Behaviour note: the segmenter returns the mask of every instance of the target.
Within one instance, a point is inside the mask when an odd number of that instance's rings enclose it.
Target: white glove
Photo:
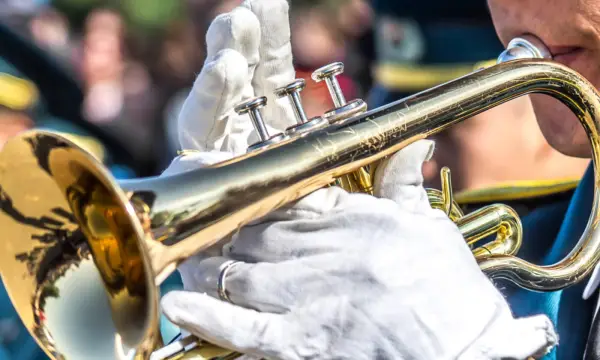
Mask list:
[[[551,322],[544,316],[514,320],[506,301],[480,270],[457,228],[442,212],[429,208],[421,183],[395,183],[401,191],[394,195],[399,202],[358,194],[351,195],[338,188],[318,191],[302,200],[293,208],[261,223],[241,229],[222,256],[190,261],[180,268],[187,290],[195,292],[171,292],[163,298],[162,304],[166,317],[184,329],[216,344],[245,353],[267,358],[290,359],[498,359],[505,358],[522,359],[547,350],[557,342]],[[429,150],[425,141],[410,146],[394,157],[411,169],[417,169]],[[224,263],[231,259],[242,261],[231,267],[224,285],[233,304],[217,300],[217,279]],[[419,179],[419,172],[405,173],[397,179]]]
[[[387,199],[348,193],[336,187],[320,190],[240,231],[218,257],[196,256],[180,267],[185,288],[191,292],[172,292],[163,297],[162,306],[166,316],[177,325],[211,342],[241,352],[269,358],[294,359],[316,358],[323,359],[475,359],[524,358],[547,350],[557,342],[550,320],[543,316],[515,320],[502,296],[479,269],[457,228],[441,211],[431,209],[422,185],[421,165],[432,153],[432,142],[421,141],[406,148],[380,168],[375,190]],[[203,70],[185,107],[197,111],[182,112],[183,137],[203,153],[181,158],[172,165],[167,175],[207,165],[245,151],[249,131],[233,131],[249,121],[231,115],[230,110],[248,83],[264,83],[256,70],[251,80],[239,71],[239,64],[229,60],[241,54],[226,49]],[[260,53],[272,53],[289,59],[289,49],[274,52],[268,45],[289,43],[289,26],[287,22],[287,3],[283,0],[245,1],[258,20],[236,23],[237,14],[250,15],[241,8],[216,20],[211,29],[229,15],[228,26],[223,25],[222,44],[252,53],[250,43],[259,43]],[[217,300],[217,279],[224,263],[231,259],[243,261],[231,267],[226,280],[226,288],[233,304]],[[248,25],[258,23],[265,30],[260,42],[249,39],[258,33]],[[281,83],[272,83],[273,89],[293,79],[281,77]],[[279,118],[291,121],[291,112]],[[235,32],[245,25],[247,33]],[[205,124],[194,117],[204,115]]]
[[[274,90],[294,80],[295,73],[292,60],[288,14],[288,5],[280,0],[269,1],[245,1],[242,5],[231,12],[218,16],[211,25],[207,33],[207,61],[182,109],[179,120],[180,130],[180,141],[183,148],[209,152],[218,151],[231,153],[237,155],[245,153],[249,145],[259,141],[248,115],[238,116],[233,109],[241,101],[254,97],[265,96],[269,99],[262,113],[271,134],[275,134],[295,123],[291,105],[287,99],[278,99],[274,94]]]

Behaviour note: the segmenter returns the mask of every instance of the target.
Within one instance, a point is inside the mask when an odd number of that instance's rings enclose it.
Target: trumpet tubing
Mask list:
[[[349,175],[361,185],[356,191],[367,191],[377,163],[414,142],[435,134],[459,122],[517,97],[533,93],[547,94],[561,101],[575,113],[588,133],[593,153],[596,181],[600,180],[597,164],[599,155],[600,98],[593,86],[575,72],[563,66],[546,60],[530,59],[502,63],[380,108],[365,112],[364,103],[337,98],[338,107],[322,117],[308,120],[298,111],[299,124],[283,133],[271,135],[262,127],[259,109],[265,102],[259,98],[240,105],[236,110],[250,114],[254,123],[262,129],[260,142],[252,146],[247,154],[212,166],[168,177],[117,182],[95,158],[67,140],[50,132],[36,131],[25,133],[10,140],[0,154],[0,190],[3,212],[0,216],[0,227],[6,232],[0,253],[0,272],[19,316],[43,349],[54,359],[80,359],[106,355],[108,349],[99,345],[99,337],[87,338],[72,324],[79,299],[67,293],[90,287],[87,291],[96,296],[85,304],[88,315],[97,313],[93,329],[131,358],[147,359],[160,353],[162,358],[223,357],[236,358],[239,354],[197,341],[194,354],[185,351],[180,342],[155,352],[162,345],[158,331],[158,286],[184,260],[209,248],[244,225],[338,180],[343,186]],[[431,205],[442,209],[458,226],[470,245],[496,232],[496,239],[473,250],[481,268],[491,277],[505,279],[532,291],[551,291],[570,286],[589,274],[600,259],[600,237],[595,225],[599,220],[597,190],[588,227],[571,253],[558,263],[550,266],[537,266],[516,257],[522,231],[518,216],[508,207],[496,204],[465,216],[452,199],[449,173],[443,171],[443,191],[428,191]],[[322,70],[320,79],[337,72],[339,67]],[[296,84],[283,89],[288,93],[302,86]]]

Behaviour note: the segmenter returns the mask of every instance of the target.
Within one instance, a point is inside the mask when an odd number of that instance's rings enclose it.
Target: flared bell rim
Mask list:
[[[111,318],[116,333],[110,335],[124,345],[144,352],[151,351],[152,344],[146,343],[154,337],[158,322],[158,310],[159,292],[154,283],[154,278],[149,254],[144,246],[144,230],[130,202],[113,177],[95,157],[65,137],[46,131],[35,130],[22,133],[8,140],[0,153],[0,187],[3,203],[0,214],[0,228],[4,229],[5,237],[0,244],[1,251],[0,272],[7,291],[17,313],[32,336],[51,358],[71,358],[65,354],[71,351],[72,344],[66,344],[59,334],[52,334],[56,329],[44,307],[48,287],[56,289],[59,283],[71,282],[69,289],[75,289],[79,286],[89,285],[99,278],[98,286],[108,294],[109,312],[104,314],[92,313],[102,308],[90,303],[89,311],[79,311],[77,316],[83,316],[82,323],[89,323],[88,327],[81,327],[78,334],[70,333],[74,338],[80,338],[89,329],[89,341],[93,341],[92,329],[100,316]],[[108,196],[109,202],[120,210],[120,217],[130,234],[127,246],[132,247],[138,261],[135,298],[127,291],[114,291],[110,295],[110,287],[116,285],[107,283],[107,276],[99,275],[98,260],[92,254],[89,237],[84,235],[65,192],[82,176]],[[70,299],[57,297],[57,303],[74,303],[75,297],[84,295],[74,293]],[[96,275],[82,275],[87,262],[95,268]],[[135,321],[119,321],[136,315]],[[79,300],[79,305],[86,309],[88,304]],[[56,213],[65,220],[61,226]],[[85,281],[73,286],[72,281]],[[55,203],[47,203],[49,198],[53,198]],[[117,267],[127,265],[122,261]],[[65,310],[70,305],[61,305]],[[61,192],[65,198],[59,200]]]

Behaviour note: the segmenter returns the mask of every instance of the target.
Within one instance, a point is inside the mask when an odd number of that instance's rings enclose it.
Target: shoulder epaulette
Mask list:
[[[0,73],[0,106],[1,106],[18,111],[23,111],[28,109],[36,103],[38,99],[38,91],[36,86],[30,81],[5,73]]]
[[[420,65],[411,65],[392,63],[383,63],[375,67],[375,77],[378,83],[390,90],[409,91],[418,91],[432,87],[455,79],[468,74],[479,69],[488,67],[495,64],[496,60],[488,60],[475,63],[458,64]]]
[[[519,200],[530,199],[557,194],[572,190],[576,188],[580,180],[575,178],[566,178],[568,179],[546,180],[519,181],[503,183],[495,186],[481,189],[469,190],[459,192],[454,195],[455,200],[460,204],[490,203],[497,202]]]

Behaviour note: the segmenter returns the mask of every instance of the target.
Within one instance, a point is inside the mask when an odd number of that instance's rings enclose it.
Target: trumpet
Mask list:
[[[573,70],[548,60],[549,54],[535,38],[516,38],[499,58],[498,64],[377,109],[367,111],[363,101],[347,102],[338,96],[335,109],[321,117],[307,119],[299,105],[297,91],[303,84],[290,84],[277,93],[294,101],[298,124],[280,134],[269,134],[259,113],[265,98],[252,99],[235,108],[239,113],[248,113],[261,140],[245,154],[212,166],[171,176],[117,182],[98,161],[67,139],[50,132],[38,131],[26,132],[8,141],[0,154],[0,225],[5,235],[0,253],[0,273],[20,318],[41,347],[53,359],[111,358],[144,359],[232,359],[242,355],[192,337],[164,346],[159,333],[159,285],[182,261],[219,243],[241,227],[323,187],[336,184],[352,191],[370,192],[371,180],[377,163],[414,142],[426,138],[464,120],[517,97],[533,93],[547,94],[559,100],[575,113],[588,134],[593,153],[596,181],[600,181],[597,164],[600,156],[600,96],[594,87]],[[516,257],[523,232],[517,214],[508,207],[496,204],[465,216],[452,199],[449,171],[443,170],[443,190],[428,190],[431,205],[447,212],[470,244],[496,233],[496,239],[472,250],[482,270],[491,278],[504,279],[531,291],[553,291],[576,284],[591,272],[600,259],[598,190],[586,231],[569,255],[555,265],[537,266]],[[325,79],[333,96],[341,95],[330,75],[339,72],[339,65],[319,70],[316,79]]]

